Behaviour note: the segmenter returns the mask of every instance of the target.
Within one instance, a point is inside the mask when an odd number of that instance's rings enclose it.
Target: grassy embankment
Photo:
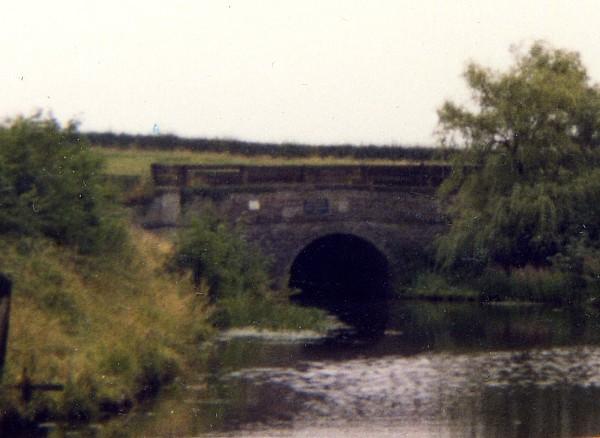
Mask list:
[[[83,256],[72,250],[43,239],[11,238],[0,240],[0,265],[14,280],[9,346],[4,384],[12,384],[22,381],[24,372],[33,383],[58,383],[66,385],[65,391],[53,393],[34,392],[32,401],[26,404],[19,400],[19,391],[6,389],[0,396],[0,407],[5,421],[9,422],[19,418],[38,421],[50,419],[89,420],[127,409],[138,400],[151,396],[164,385],[184,374],[192,362],[196,368],[203,366],[199,346],[209,346],[212,335],[215,331],[213,315],[229,314],[228,326],[251,325],[258,328],[293,329],[301,328],[325,329],[327,324],[319,312],[289,305],[282,299],[268,293],[208,305],[204,294],[192,285],[189,275],[167,269],[174,250],[172,243],[144,231],[130,228],[132,246],[124,253],[105,256]]]
[[[197,349],[197,344],[208,337],[211,331],[204,304],[189,293],[187,283],[166,272],[163,267],[171,250],[168,243],[141,231],[133,230],[131,247],[125,253],[105,256],[83,256],[73,250],[41,238],[7,238],[0,241],[0,260],[3,271],[13,278],[14,284],[7,365],[3,383],[21,382],[24,373],[33,383],[65,383],[65,391],[55,393],[34,393],[30,404],[23,404],[17,390],[2,394],[3,402],[9,405],[15,416],[19,413],[29,420],[42,420],[53,418],[72,420],[89,420],[102,414],[127,409],[135,401],[151,395],[161,386],[172,381],[188,364],[188,356]]]

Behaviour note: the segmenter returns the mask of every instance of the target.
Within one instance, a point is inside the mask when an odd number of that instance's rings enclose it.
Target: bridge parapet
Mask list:
[[[228,186],[271,185],[311,185],[380,186],[392,187],[405,186],[437,186],[450,174],[450,166],[438,164],[372,165],[323,165],[309,166],[305,165],[295,166],[288,165],[280,166],[212,165],[172,165],[152,164],[152,176],[155,186],[160,188],[169,187],[187,188]]]

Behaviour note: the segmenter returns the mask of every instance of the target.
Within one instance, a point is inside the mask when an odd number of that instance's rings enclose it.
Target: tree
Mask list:
[[[102,162],[91,153],[88,142],[79,134],[75,123],[70,123],[63,129],[56,120],[37,115],[30,118],[20,117],[0,125],[0,234],[14,234],[22,236],[46,236],[62,244],[73,245],[83,252],[94,252],[109,244],[113,246],[124,239],[124,232],[113,219],[102,181]]]
[[[589,239],[598,239],[600,173],[598,169],[600,137],[600,89],[591,82],[577,53],[552,48],[538,41],[524,54],[515,53],[515,64],[505,72],[497,72],[473,63],[467,66],[464,76],[472,92],[472,103],[469,107],[446,102],[438,112],[440,137],[443,145],[460,148],[463,152],[456,155],[452,175],[442,186],[441,193],[450,206],[448,210],[452,223],[448,232],[437,241],[437,259],[442,268],[474,271],[489,264],[496,264],[506,268],[530,264],[538,266],[550,263],[552,257],[583,236]]]

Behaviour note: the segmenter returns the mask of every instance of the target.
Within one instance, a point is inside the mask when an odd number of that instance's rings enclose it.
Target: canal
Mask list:
[[[600,322],[595,310],[570,308],[554,308],[537,305],[454,303],[435,303],[395,301],[389,305],[385,332],[367,337],[341,331],[326,337],[314,337],[304,333],[270,334],[243,331],[223,336],[210,354],[209,365],[142,410],[76,434],[106,436],[228,436],[361,437],[365,436],[452,437],[518,437],[587,436],[600,434]]]

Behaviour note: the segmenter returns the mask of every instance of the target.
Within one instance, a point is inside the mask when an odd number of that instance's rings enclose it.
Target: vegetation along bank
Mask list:
[[[175,240],[163,239],[135,227],[117,201],[121,198],[103,176],[103,163],[73,124],[62,128],[53,118],[16,118],[0,127],[0,186],[2,190],[0,214],[0,270],[14,281],[7,359],[0,394],[0,430],[7,433],[31,423],[50,420],[89,421],[128,410],[137,402],[152,396],[164,385],[172,382],[192,366],[196,369],[203,366],[203,351],[208,348],[216,328],[251,325],[261,328],[303,328],[322,330],[328,323],[321,311],[289,305],[285,295],[275,295],[269,289],[265,261],[256,256],[236,232],[208,217],[193,224]],[[30,384],[59,384],[64,390],[51,392],[32,390]]]

